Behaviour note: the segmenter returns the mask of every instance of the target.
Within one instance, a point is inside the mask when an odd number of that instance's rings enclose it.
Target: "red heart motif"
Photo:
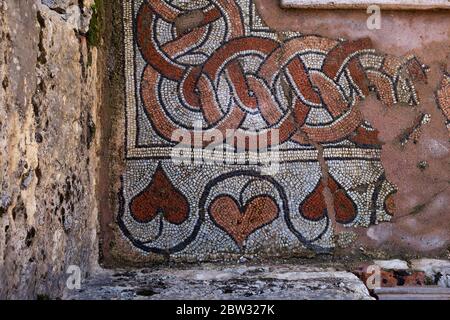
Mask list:
[[[232,237],[237,244],[242,248],[249,236],[259,229],[271,223],[278,217],[279,209],[275,201],[270,196],[262,196],[256,197],[251,200],[243,207],[233,198],[229,196],[218,196],[211,204],[209,210],[210,215],[215,223]]]
[[[132,200],[130,208],[132,215],[137,222],[144,223],[149,223],[161,213],[165,220],[172,224],[179,225],[185,222],[189,215],[189,204],[185,196],[178,190],[174,187],[161,167],[158,167],[150,184],[145,190],[145,191]]]
[[[334,206],[336,217],[336,221],[341,224],[350,224],[357,216],[357,210],[356,206],[352,200],[333,178],[329,176],[328,182],[328,186],[334,197]],[[327,205],[326,204],[324,194],[324,185],[320,180],[316,188],[305,200],[301,205],[300,203],[299,211],[305,219],[312,221],[320,221],[328,215]]]

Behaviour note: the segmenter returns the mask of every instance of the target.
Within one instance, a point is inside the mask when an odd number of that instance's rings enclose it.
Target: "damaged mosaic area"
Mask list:
[[[438,107],[439,107],[444,115],[446,120],[446,124],[449,134],[449,139],[450,137],[450,74],[446,72],[445,72],[438,91],[437,91],[436,95]]]
[[[413,57],[400,58],[381,54],[374,49],[369,38],[353,41],[337,40],[291,32],[273,32],[262,21],[252,0],[204,0],[194,1],[168,0],[124,1],[126,97],[126,167],[123,177],[122,204],[117,219],[122,233],[135,249],[145,254],[167,255],[181,259],[191,257],[201,260],[219,254],[247,254],[308,249],[319,252],[328,251],[335,247],[334,225],[339,224],[349,228],[364,227],[390,220],[395,210],[393,198],[397,188],[386,179],[381,160],[381,143],[376,130],[362,118],[358,105],[372,91],[387,108],[402,103],[414,106],[420,103],[413,83],[426,79],[423,66]],[[176,163],[170,158],[180,136],[200,134],[204,141],[211,141],[211,132],[220,132],[225,139],[230,128],[238,138],[258,140],[268,137],[269,150],[261,150],[247,142],[242,150],[231,142],[219,153],[214,155],[214,163]],[[189,158],[202,153],[206,146],[191,142],[183,145]],[[273,157],[279,160],[279,169],[268,176],[263,169],[272,163]],[[332,213],[324,195],[327,190],[333,194]]]

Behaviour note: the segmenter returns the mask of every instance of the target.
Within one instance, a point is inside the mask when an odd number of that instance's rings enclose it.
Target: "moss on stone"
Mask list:
[[[93,12],[91,18],[89,30],[87,34],[88,45],[95,47],[100,45],[102,29],[103,29],[103,20],[104,0],[95,0],[95,1],[91,8]]]

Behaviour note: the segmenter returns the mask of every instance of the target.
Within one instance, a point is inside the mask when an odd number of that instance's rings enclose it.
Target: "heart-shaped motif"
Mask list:
[[[337,182],[331,177],[328,178],[328,186],[334,197],[334,206],[336,217],[336,222],[343,224],[349,224],[357,217],[357,208],[353,201],[348,195],[343,188],[341,188]],[[315,190],[300,204],[299,211],[304,218],[310,221],[320,221],[328,215],[327,207],[324,195],[324,185],[320,180]]]
[[[166,175],[161,166],[156,171],[150,184],[143,192],[132,200],[130,207],[131,213],[134,219],[141,223],[149,223],[159,215],[161,215],[168,222],[172,224],[179,225],[185,222],[189,215],[189,204],[185,196],[173,186],[169,179]]]
[[[248,237],[256,231],[274,221],[279,216],[279,209],[277,203],[269,196],[260,196],[252,198],[243,208],[232,196],[218,196],[211,204],[209,208],[209,213],[215,223],[232,237],[237,244],[243,248]]]

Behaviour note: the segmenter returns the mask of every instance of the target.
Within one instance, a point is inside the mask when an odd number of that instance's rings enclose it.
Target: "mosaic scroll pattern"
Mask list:
[[[426,78],[422,65],[414,57],[400,58],[379,54],[373,47],[369,38],[353,41],[337,40],[291,32],[277,33],[270,30],[262,21],[252,0],[204,0],[192,1],[170,0],[124,1],[125,60],[127,104],[126,109],[126,169],[118,222],[123,233],[133,246],[144,253],[167,254],[177,257],[209,257],[218,254],[254,253],[271,250],[306,248],[318,251],[328,251],[334,247],[334,222],[347,227],[363,227],[391,220],[395,207],[392,196],[397,189],[386,179],[381,162],[381,146],[375,129],[363,119],[357,104],[373,91],[387,108],[399,103],[415,105],[420,103],[413,83]],[[259,157],[257,163],[243,161],[233,165],[227,159],[249,159],[260,151],[257,145],[248,143],[241,149],[229,142],[214,164],[176,164],[170,157],[180,135],[187,136],[201,135],[206,142],[212,131],[221,132],[225,143],[229,128],[240,139],[267,139],[272,156],[275,151],[280,163],[280,169],[271,175],[262,174],[261,169],[270,158]],[[317,145],[323,146],[323,156],[329,168],[329,180],[323,180]],[[333,192],[335,213],[331,219],[324,195],[325,188]],[[207,146],[195,144],[194,139],[184,145],[192,156]]]

